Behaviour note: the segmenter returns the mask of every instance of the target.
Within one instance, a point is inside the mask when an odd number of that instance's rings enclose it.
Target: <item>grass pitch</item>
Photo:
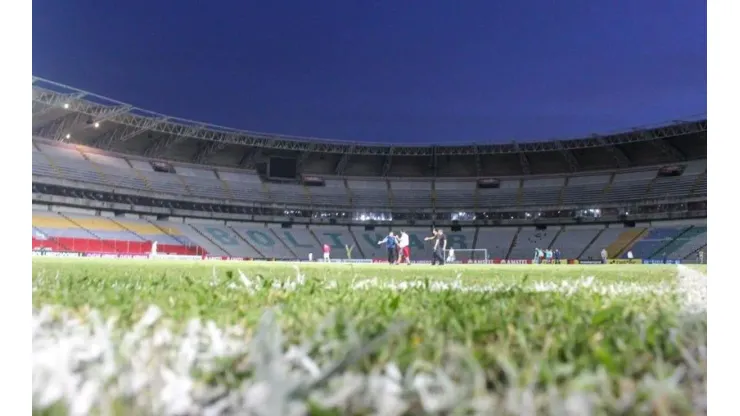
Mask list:
[[[654,265],[536,265],[397,266],[379,265],[252,263],[54,259],[33,259],[34,347],[34,410],[62,414],[89,409],[111,413],[296,415],[303,414],[605,414],[696,414],[706,412],[706,350],[705,277],[696,270]]]

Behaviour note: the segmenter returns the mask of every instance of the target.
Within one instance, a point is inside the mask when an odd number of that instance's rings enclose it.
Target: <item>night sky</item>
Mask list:
[[[39,76],[170,115],[237,128],[294,135],[386,143],[487,143],[578,137],[693,117],[706,112],[706,2],[694,0],[630,0],[608,1],[497,0],[357,1],[346,0],[282,1],[149,1],[33,0],[33,73]]]

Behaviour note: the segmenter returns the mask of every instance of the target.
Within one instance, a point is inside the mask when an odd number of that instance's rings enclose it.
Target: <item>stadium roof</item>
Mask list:
[[[241,130],[179,118],[141,109],[129,104],[34,76],[32,94],[34,123],[33,134],[60,140],[71,139],[73,129],[76,137],[84,130],[90,143],[105,150],[113,141],[124,141],[145,134],[156,134],[169,136],[164,145],[172,144],[183,139],[202,140],[209,148],[226,145],[240,145],[252,147],[303,152],[315,152],[351,155],[404,156],[429,156],[507,154],[554,151],[566,152],[570,150],[590,148],[649,141],[704,132],[707,127],[706,115],[699,115],[689,120],[678,120],[668,124],[643,127],[614,134],[595,134],[586,138],[502,144],[475,143],[460,145],[387,145],[282,135]]]

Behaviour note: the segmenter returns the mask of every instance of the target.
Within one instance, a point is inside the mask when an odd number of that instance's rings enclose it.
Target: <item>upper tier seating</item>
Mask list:
[[[658,177],[655,169],[616,173],[612,179],[610,174],[594,174],[577,176],[527,179],[502,179],[498,189],[477,189],[474,179],[459,179],[415,180],[326,179],[325,187],[306,187],[295,184],[265,183],[253,172],[221,169],[217,170],[189,165],[175,165],[176,173],[155,172],[147,160],[103,154],[86,148],[34,140],[40,151],[33,147],[32,166],[34,175],[95,184],[115,188],[124,194],[126,189],[151,192],[168,196],[172,199],[184,197],[197,197],[215,200],[230,200],[245,203],[270,203],[342,208],[350,206],[368,210],[409,210],[435,207],[456,210],[483,210],[493,207],[563,205],[586,205],[607,202],[617,203],[649,199],[659,199],[706,195],[706,161],[691,162],[681,177]]]

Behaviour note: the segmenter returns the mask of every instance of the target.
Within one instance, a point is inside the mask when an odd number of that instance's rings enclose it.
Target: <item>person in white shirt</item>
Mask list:
[[[397,265],[405,258],[407,264],[410,265],[410,256],[409,237],[407,233],[402,230],[400,234],[399,241],[399,256],[397,260]]]
[[[632,251],[630,251],[632,250],[628,251],[627,256],[628,260],[629,258],[630,260],[634,258],[633,255]]]
[[[151,250],[150,257],[152,258],[156,257],[157,253],[157,241],[153,241],[151,246]]]
[[[454,248],[450,248],[448,251],[448,256],[446,262],[449,263],[454,262],[455,260],[455,255]]]
[[[602,265],[603,264],[607,264],[608,262],[608,257],[606,249],[602,249],[601,254]]]

